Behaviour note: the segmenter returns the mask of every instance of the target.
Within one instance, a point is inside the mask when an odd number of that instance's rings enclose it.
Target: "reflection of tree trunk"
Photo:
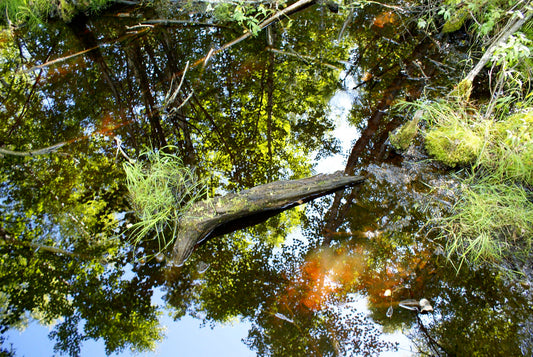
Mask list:
[[[177,132],[177,145],[182,153],[182,157],[185,157],[184,162],[189,166],[196,166],[197,159],[194,147],[191,136],[191,131],[189,125],[185,116],[181,108],[176,110],[169,114],[168,118]]]
[[[168,116],[168,120],[172,125],[176,133],[177,141],[177,145],[182,153],[182,157],[184,157],[184,162],[189,166],[196,166],[196,155],[191,136],[191,131],[190,126],[192,126],[188,121],[181,106],[187,98],[186,90],[192,94],[192,89],[187,86],[184,78],[182,78],[184,86],[181,89],[177,99],[172,103],[166,103],[171,105],[167,108]],[[180,47],[176,44],[174,36],[173,38],[166,29],[159,29],[159,37],[167,59],[167,69],[164,75],[167,79],[169,90],[173,91],[172,85],[173,81],[178,81],[181,70],[180,66],[180,62],[177,57],[177,53],[175,49]],[[186,76],[187,73],[182,73],[181,76]]]
[[[389,108],[393,101],[403,88],[407,79],[406,73],[399,71],[395,78],[391,81],[391,85],[385,90],[381,100],[375,108],[367,122],[367,126],[353,147],[347,162],[345,173],[349,174],[352,173],[364,150],[378,129]],[[406,63],[406,72],[409,73],[415,70],[414,60],[422,56],[427,50],[431,43],[430,41],[426,39],[419,43],[408,58],[403,61]]]
[[[117,88],[117,84],[112,75],[105,61],[96,38],[94,34],[87,26],[88,17],[83,14],[78,15],[68,24],[76,37],[82,45],[83,49],[94,49],[86,53],[87,55],[99,68],[105,80],[108,84],[116,100],[116,103],[120,108],[121,104],[121,97]]]
[[[384,92],[382,98],[368,120],[367,126],[362,132],[360,137],[354,145],[348,159],[345,171],[346,174],[353,174],[356,165],[359,161],[365,149],[368,145],[371,139],[376,133],[387,113],[387,110],[405,85],[408,77],[402,71],[398,73]],[[359,187],[355,187],[347,196],[337,192],[334,198],[332,205],[327,214],[326,224],[324,228],[324,232],[334,232],[343,221],[354,199],[356,198]],[[415,68],[414,60],[427,53],[428,48],[432,43],[428,40],[424,40],[417,45],[409,57],[405,60],[407,73],[413,72]],[[331,234],[326,234],[323,244],[327,247],[331,242]],[[374,148],[373,153],[379,152],[379,148]],[[343,197],[346,202],[342,203]],[[374,142],[380,142],[375,139]]]
[[[267,70],[267,78],[266,82],[267,94],[267,104],[266,108],[267,116],[267,134],[268,156],[271,164],[272,162],[272,120],[273,104],[274,84],[275,56],[273,52],[269,52],[269,62]],[[271,37],[275,36],[271,26],[270,31]]]
[[[231,139],[223,135],[218,127],[215,120],[207,110],[203,106],[201,102],[194,93],[191,98],[195,105],[194,108],[198,115],[198,111],[202,112],[212,125],[214,131],[217,135],[225,148],[227,153],[230,157],[233,165],[236,161],[236,159],[232,149],[232,147],[237,147],[237,145],[230,145],[226,142],[226,138]],[[201,109],[199,111],[197,109]]]
[[[278,181],[252,188],[235,194],[231,194],[195,203],[188,209],[179,225],[178,235],[173,250],[173,262],[180,267],[190,255],[196,246],[209,238],[217,236],[259,223],[285,210],[346,187],[361,183],[365,178],[358,176],[346,176],[339,172],[334,174],[320,175],[298,180],[286,181]]]
[[[4,228],[0,227],[0,246],[4,245],[8,245],[21,247],[25,247],[36,252],[39,251],[57,254],[77,258],[81,258],[87,260],[91,259],[91,257],[81,254],[76,253],[69,251],[56,247],[48,246],[35,243],[29,241],[17,240],[7,231]]]
[[[138,82],[143,99],[147,116],[148,116],[151,128],[151,133],[153,144],[159,147],[163,147],[167,145],[166,139],[161,124],[161,119],[159,111],[155,104],[155,102],[151,92],[150,84],[146,72],[146,68],[142,56],[141,50],[138,43],[134,42],[130,49],[128,57],[133,67],[134,72]]]

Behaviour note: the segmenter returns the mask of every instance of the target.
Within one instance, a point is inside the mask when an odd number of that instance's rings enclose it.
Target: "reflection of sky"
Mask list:
[[[353,77],[347,76],[343,73],[340,77],[345,78],[342,83],[342,89],[337,90],[329,102],[329,110],[328,117],[334,123],[335,129],[329,134],[337,139],[340,145],[340,153],[319,160],[315,167],[315,173],[332,173],[339,170],[343,171],[346,165],[346,160],[353,143],[360,135],[354,127],[349,124],[348,119],[354,100],[357,95],[357,91],[351,90],[356,86]]]
[[[185,356],[206,357],[210,356],[225,357],[239,357],[256,356],[244,345],[241,340],[246,337],[251,325],[243,322],[219,326],[212,329],[208,327],[200,327],[200,321],[190,317],[185,317],[174,323],[171,318],[165,315],[161,319],[161,324],[167,328],[165,333],[166,337],[158,346],[155,353],[138,353],[134,354],[127,350],[118,356]],[[8,333],[9,338],[6,342],[6,346],[12,343],[17,356],[34,357],[53,356],[53,344],[48,338],[49,329],[33,321],[24,332],[12,331]],[[91,340],[83,343],[80,356],[105,356],[104,342]]]
[[[155,352],[147,353],[133,353],[128,350],[112,356],[189,356],[206,357],[210,356],[225,357],[241,357],[256,356],[243,344],[242,339],[246,338],[251,327],[251,323],[235,321],[224,325],[220,324],[213,328],[200,326],[201,320],[186,316],[177,321],[173,321],[166,310],[162,308],[163,313],[159,320],[161,325],[165,329],[163,341],[159,343]],[[8,339],[4,342],[5,346],[12,344],[17,356],[34,357],[53,356],[53,342],[47,338],[52,329],[41,325],[32,320],[24,331],[11,330],[7,333]],[[105,356],[105,349],[103,341],[88,340],[82,343],[80,356]],[[162,306],[166,305],[162,298],[163,294],[160,289],[154,289],[152,300],[153,305]],[[129,265],[122,279],[130,279],[134,276]]]
[[[347,158],[353,145],[360,135],[356,128],[349,124],[349,116],[358,94],[357,90],[352,90],[356,85],[354,78],[342,72],[340,78],[344,78],[342,84],[342,89],[337,90],[329,102],[329,119],[333,122],[335,127],[331,135],[338,140],[340,147],[340,153],[318,160],[315,169],[315,173],[332,173],[339,170],[344,171],[346,164]],[[381,337],[384,341],[399,342],[398,352],[384,352],[379,356],[411,356],[413,352],[411,350],[411,344],[409,338],[399,332],[389,334],[384,333]],[[347,312],[354,309],[359,313],[370,315],[367,298],[358,294],[354,294],[353,302],[347,304],[338,308]],[[287,246],[294,239],[306,240],[298,229],[300,237],[294,237],[297,235],[292,235],[290,242],[284,242]],[[380,331],[382,327],[378,324],[373,325]]]

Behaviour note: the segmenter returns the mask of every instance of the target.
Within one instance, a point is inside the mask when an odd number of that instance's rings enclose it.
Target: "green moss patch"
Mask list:
[[[471,129],[464,126],[454,125],[452,126],[442,126],[435,129],[431,130],[426,134],[425,143],[428,153],[439,161],[451,167],[459,165],[465,165],[473,163],[481,152],[483,145],[483,138]]]
[[[416,113],[413,119],[403,125],[394,132],[389,134],[389,140],[392,146],[396,149],[402,151],[406,150],[410,145],[412,141],[416,136],[418,132],[418,124],[421,113],[417,115],[419,112]]]

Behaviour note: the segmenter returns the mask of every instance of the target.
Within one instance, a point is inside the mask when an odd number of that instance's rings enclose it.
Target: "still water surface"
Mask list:
[[[216,355],[334,356],[339,355],[407,355],[418,352],[433,355],[531,355],[532,303],[524,287],[510,284],[492,271],[463,269],[458,273],[444,255],[431,220],[447,214],[455,199],[453,175],[428,159],[418,141],[402,156],[392,150],[387,142],[388,133],[410,117],[393,106],[396,101],[438,96],[459,75],[460,61],[465,57],[460,38],[430,38],[418,31],[406,13],[381,21],[390,10],[376,4],[355,12],[339,42],[339,35],[347,17],[316,6],[294,15],[293,22],[280,22],[256,37],[244,41],[206,60],[208,53],[240,35],[218,27],[146,24],[150,21],[176,15],[159,8],[123,7],[92,18],[79,17],[71,25],[52,24],[43,32],[24,33],[21,39],[25,69],[29,67],[36,94],[29,97],[24,116],[34,119],[13,124],[3,144],[21,152],[66,143],[50,156],[15,160],[2,168],[10,179],[2,188],[15,188],[10,197],[19,214],[47,227],[64,249],[86,249],[81,231],[88,231],[93,247],[101,243],[107,258],[101,271],[89,264],[87,270],[105,276],[76,286],[77,277],[65,278],[68,299],[73,302],[80,320],[73,323],[81,330],[90,322],[96,326],[93,338],[115,335],[104,323],[135,314],[150,321],[162,310],[167,339],[159,346],[159,355],[215,355],[206,346],[216,346]],[[369,176],[365,183],[284,212],[260,225],[212,239],[200,246],[182,268],[169,268],[168,260],[146,259],[159,249],[154,241],[134,247],[128,244],[128,225],[137,219],[129,207],[122,168],[123,158],[116,143],[127,155],[136,158],[142,149],[168,146],[202,177],[209,177],[211,194],[237,191],[276,180],[292,179],[339,170]],[[10,333],[15,348],[27,355],[22,345],[34,336],[34,324],[19,338]],[[412,304],[427,299],[432,308],[423,314]],[[118,236],[121,242],[117,248],[104,242]],[[10,98],[19,108],[27,97]],[[28,224],[22,231],[44,234]],[[57,268],[70,266],[51,261]],[[63,58],[88,49],[84,54]],[[192,21],[201,15],[188,14]]]

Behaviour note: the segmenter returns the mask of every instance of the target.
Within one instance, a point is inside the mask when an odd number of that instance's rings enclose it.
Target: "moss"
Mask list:
[[[415,114],[415,117],[411,120],[403,125],[394,132],[389,134],[389,139],[392,146],[396,149],[402,151],[406,150],[410,145],[410,144],[417,134],[418,132],[418,124],[420,115]]]
[[[450,96],[455,97],[459,100],[464,102],[468,102],[469,101],[472,90],[472,83],[469,79],[464,79],[460,82],[459,82],[457,86],[456,85],[452,91],[451,90]]]
[[[452,13],[450,18],[446,21],[442,28],[441,32],[444,34],[447,33],[451,33],[459,30],[464,24],[467,19],[469,14],[467,9],[463,7],[463,8],[459,9],[453,13]]]
[[[426,134],[425,141],[426,148],[429,154],[445,164],[451,167],[473,163],[481,152],[483,145],[483,141],[482,137],[469,127],[458,125],[453,125],[449,126],[440,126],[430,131]]]

